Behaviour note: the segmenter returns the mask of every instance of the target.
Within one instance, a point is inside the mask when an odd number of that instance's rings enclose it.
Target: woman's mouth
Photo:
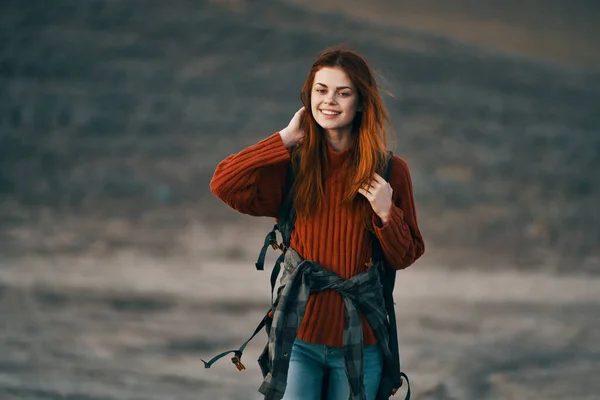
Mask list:
[[[333,118],[341,114],[341,112],[330,110],[320,110],[323,115],[328,118]]]

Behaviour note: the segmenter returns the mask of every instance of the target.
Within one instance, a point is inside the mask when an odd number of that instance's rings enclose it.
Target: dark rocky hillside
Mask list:
[[[386,98],[396,133],[395,152],[410,163],[421,227],[438,260],[458,265],[486,266],[496,259],[527,267],[543,266],[564,271],[600,270],[600,75],[457,43],[447,38],[320,13],[276,1],[227,1],[9,0],[0,5],[0,245],[2,254],[13,256],[32,253],[87,251],[92,245],[108,251],[130,246],[167,255],[177,250],[173,240],[188,224],[232,221],[249,224],[254,220],[234,215],[209,194],[208,182],[218,161],[284,126],[299,105],[299,90],[313,57],[324,47],[344,42],[363,52],[377,69],[381,84],[395,96]]]

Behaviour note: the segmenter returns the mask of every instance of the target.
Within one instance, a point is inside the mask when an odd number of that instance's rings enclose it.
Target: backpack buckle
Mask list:
[[[282,242],[281,244],[277,243],[277,241],[276,240],[272,240],[270,244],[271,244],[271,247],[275,250],[280,250],[283,252],[285,252],[286,248],[285,244]]]
[[[242,371],[242,370],[246,369],[244,365],[241,362],[240,357],[236,356],[232,357],[232,363],[237,367],[238,371]]]

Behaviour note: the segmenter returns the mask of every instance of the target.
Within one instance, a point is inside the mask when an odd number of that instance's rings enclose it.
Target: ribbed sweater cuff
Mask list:
[[[380,240],[389,243],[403,242],[407,239],[411,240],[411,232],[404,220],[404,212],[394,204],[392,205],[387,223],[383,226],[381,219],[375,214],[373,214],[373,220],[372,220],[375,232]]]

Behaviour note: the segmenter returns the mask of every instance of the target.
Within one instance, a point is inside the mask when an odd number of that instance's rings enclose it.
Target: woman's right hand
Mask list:
[[[294,114],[287,127],[283,129],[279,132],[284,144],[286,148],[290,148],[301,143],[305,136],[305,132],[301,128],[301,123],[302,115],[306,112],[304,106]]]

